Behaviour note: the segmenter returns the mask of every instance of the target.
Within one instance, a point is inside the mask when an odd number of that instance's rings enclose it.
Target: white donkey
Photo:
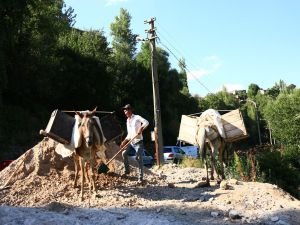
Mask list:
[[[196,137],[196,144],[198,145],[200,153],[199,155],[201,156],[205,163],[206,169],[206,180],[209,185],[208,162],[207,155],[210,155],[211,169],[210,179],[214,181],[214,172],[215,170],[219,179],[224,179],[225,177],[224,175],[223,154],[225,143],[223,138],[225,134],[224,133],[223,127],[220,120],[220,116],[218,112],[211,109],[206,111],[199,117],[198,124],[198,129]],[[220,163],[220,174],[216,169],[217,164],[216,160],[217,156]]]

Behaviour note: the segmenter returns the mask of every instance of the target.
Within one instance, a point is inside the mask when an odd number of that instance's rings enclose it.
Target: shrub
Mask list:
[[[233,155],[233,160],[225,170],[225,176],[228,178],[233,178],[245,181],[256,181],[260,178],[258,177],[259,171],[259,167],[257,162],[256,161],[254,153],[251,151],[247,152],[249,153],[238,155],[235,151]]]
[[[299,167],[297,167],[299,164],[299,155],[295,154],[295,149],[298,146],[290,146],[285,149],[274,148],[272,146],[265,149],[261,152],[257,151],[250,151],[246,153],[240,153],[234,152],[232,161],[226,169],[225,167],[225,176],[228,178],[234,178],[245,181],[255,181],[272,183],[277,185],[295,197],[299,199],[300,198],[300,194],[298,189],[300,185],[300,178]]]
[[[188,157],[184,157],[181,163],[181,166],[184,167],[192,167],[201,168],[205,167],[203,165],[203,161],[201,159]]]
[[[276,150],[274,151],[266,152],[262,153],[257,156],[257,160],[259,161],[261,174],[265,181],[277,185],[299,199],[300,195],[298,188],[300,185],[300,177],[299,168],[294,167],[289,155],[285,155],[280,151]]]

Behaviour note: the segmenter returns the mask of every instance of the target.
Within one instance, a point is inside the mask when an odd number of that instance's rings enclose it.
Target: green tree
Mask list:
[[[132,60],[135,54],[136,48],[136,39],[137,35],[133,34],[130,28],[131,21],[131,17],[129,13],[126,9],[121,8],[120,11],[119,16],[115,16],[115,21],[111,24],[110,29],[111,27],[111,34],[113,37],[112,45],[113,47],[113,52],[115,57],[120,60],[126,60],[128,61]]]
[[[28,0],[22,1],[19,0],[15,1],[2,1],[0,4],[0,13],[1,17],[0,28],[0,61],[0,110],[3,115],[0,119],[0,149],[7,149],[11,146],[29,146],[36,141],[40,137],[37,132],[41,127],[41,119],[48,105],[49,96],[48,87],[51,83],[51,77],[56,74],[57,64],[56,50],[59,35],[63,32],[67,32],[69,26],[73,19],[72,14],[72,10],[65,8],[62,0],[47,1],[37,0]],[[7,148],[3,148],[3,146],[8,146]]]
[[[277,81],[274,86],[271,88],[267,89],[267,95],[272,96],[275,100],[279,94],[285,92],[289,91],[289,90],[286,84],[283,80],[280,80],[277,84]],[[292,85],[291,89],[293,87]]]
[[[110,25],[111,31],[112,39],[112,57],[111,74],[113,74],[113,78],[114,82],[112,88],[113,91],[116,95],[115,103],[120,105],[127,102],[131,99],[131,89],[133,85],[133,81],[132,78],[135,72],[136,64],[134,58],[136,50],[136,35],[132,33],[130,27],[131,21],[131,17],[129,13],[126,9],[121,8],[119,15],[115,17],[115,21]]]
[[[224,103],[224,108],[222,109],[227,110],[236,109],[238,106],[238,100],[233,94],[228,92],[226,88],[227,87],[223,87],[222,91],[220,91],[216,94],[220,100],[221,99]]]
[[[22,14],[17,21],[17,28],[12,30],[14,32],[10,37],[13,42],[9,45],[5,55],[6,62],[7,85],[3,92],[4,98],[7,104],[21,104],[23,108],[29,106],[33,100],[38,103],[47,98],[47,86],[49,82],[48,78],[50,73],[55,73],[54,67],[58,64],[55,55],[57,41],[60,33],[67,30],[71,19],[68,11],[62,12],[63,8],[63,0],[48,1],[33,0],[27,1],[23,11],[21,9]],[[38,110],[34,106],[40,107],[36,104],[30,109],[34,111]]]
[[[149,45],[150,43],[146,42],[141,44],[141,49],[136,57],[136,72],[132,76],[134,91],[132,91],[131,96],[132,98],[130,102],[133,102],[138,108],[139,112],[144,112],[144,116],[149,118],[150,122],[153,117],[153,94],[152,89],[151,66],[151,53]],[[150,123],[150,129],[153,129],[154,120],[153,123]]]
[[[188,96],[189,95],[190,95],[188,86],[187,77],[186,68],[186,64],[185,59],[180,59],[178,65],[180,69],[179,74],[180,72],[180,80],[182,84],[182,86],[181,93]]]
[[[107,71],[109,63],[110,53],[107,40],[102,31],[93,30],[87,31],[82,31],[74,29],[70,32],[66,33],[60,37],[58,55],[60,60],[59,63],[59,73],[54,76],[53,79],[51,89],[53,106],[54,105],[61,108],[75,108],[79,106],[87,108],[91,108],[97,106],[103,108],[107,107],[112,108],[112,97],[111,88],[112,78]]]
[[[215,94],[209,93],[211,94],[208,94],[204,97],[205,103],[206,104],[205,107],[207,109],[209,108],[218,110],[219,109],[225,109],[226,107],[226,105],[224,101],[216,94]]]
[[[260,87],[256,84],[251,83],[248,88],[248,92],[247,93],[249,98],[254,99],[255,99],[255,98],[258,93],[260,89]]]
[[[299,114],[300,96],[300,90],[298,89],[293,92],[294,93],[288,94],[283,93],[279,95],[275,101],[271,101],[266,107],[264,113],[267,120],[270,125],[272,132],[274,136],[278,141],[284,145],[296,145],[300,146],[300,135],[299,131],[300,127],[300,122],[297,116]]]
[[[300,143],[299,139],[300,137],[299,133],[300,125],[299,115],[300,93],[300,89],[295,89],[291,92],[282,89],[282,91],[275,100],[271,97],[262,109],[263,115],[270,128],[273,137],[276,141],[271,151],[260,154],[259,159],[261,170],[265,175],[267,181],[278,185],[296,197],[300,198],[298,189],[300,181],[299,171],[300,167]],[[289,178],[293,176],[293,180]],[[280,85],[283,87],[286,85]]]
[[[256,113],[258,113],[260,112],[255,110],[258,110],[252,102],[248,101],[241,103],[244,105],[241,105],[241,109],[246,128],[249,135],[249,138],[246,138],[248,139],[244,141],[246,142],[248,146],[258,145],[259,144],[258,131],[258,127],[256,119]],[[258,121],[259,123],[261,122],[259,121]]]

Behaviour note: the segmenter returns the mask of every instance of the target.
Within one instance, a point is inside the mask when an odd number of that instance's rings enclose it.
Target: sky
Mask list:
[[[168,53],[172,68],[178,68],[178,59],[184,58],[187,66],[189,93],[202,96],[220,91],[225,86],[228,91],[239,90],[248,90],[248,86],[252,83],[256,84],[263,89],[271,88],[282,79],[287,85],[294,84],[299,88],[300,84],[300,1],[295,0],[158,0],[65,0],[66,5],[72,7],[76,15],[76,22],[74,27],[85,30],[95,29],[103,30],[106,37],[111,41],[110,30],[110,25],[119,14],[121,8],[126,9],[132,17],[131,22],[132,32],[146,38],[145,30],[149,28],[149,24],[144,24],[144,21],[154,17],[157,36],[157,47],[165,49]]]

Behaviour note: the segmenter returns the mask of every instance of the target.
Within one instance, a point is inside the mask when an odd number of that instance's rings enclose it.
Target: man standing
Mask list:
[[[131,105],[127,103],[123,108],[124,113],[127,118],[127,123],[126,121],[127,129],[127,135],[120,145],[120,149],[121,148],[127,144],[128,142],[132,140],[132,141],[128,146],[126,150],[122,152],[122,156],[124,161],[125,175],[129,175],[130,171],[128,159],[128,154],[132,148],[136,151],[136,154],[139,166],[139,173],[138,182],[142,182],[143,180],[143,152],[144,148],[142,132],[147,127],[149,123],[147,120],[140,116],[133,113],[133,109]]]

